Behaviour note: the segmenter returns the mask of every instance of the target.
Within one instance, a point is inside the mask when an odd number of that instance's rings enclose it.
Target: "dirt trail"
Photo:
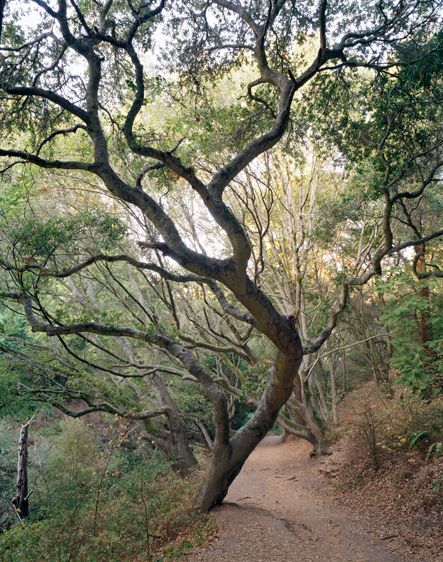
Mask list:
[[[187,556],[187,562],[315,562],[412,562],[408,555],[393,553],[388,548],[389,535],[383,536],[383,529],[377,528],[367,521],[361,521],[336,504],[320,490],[328,485],[318,472],[321,460],[309,458],[309,446],[300,440],[283,443],[279,437],[269,435],[249,458],[243,470],[231,487],[225,505],[214,510],[220,530],[213,542]]]

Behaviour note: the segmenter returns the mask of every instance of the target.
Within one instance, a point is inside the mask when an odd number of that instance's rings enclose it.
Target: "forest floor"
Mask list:
[[[210,543],[191,552],[186,558],[186,562],[342,562],[414,562],[418,560],[429,562],[443,561],[443,552],[429,551],[425,545],[416,545],[407,527],[398,524],[395,519],[384,519],[381,513],[371,512],[371,508],[358,509],[334,491],[327,477],[333,456],[322,459],[310,458],[308,444],[300,440],[291,440],[284,443],[279,436],[268,436],[249,458],[244,468],[231,487],[225,504],[214,510],[218,531]],[[413,522],[409,530],[413,531]]]

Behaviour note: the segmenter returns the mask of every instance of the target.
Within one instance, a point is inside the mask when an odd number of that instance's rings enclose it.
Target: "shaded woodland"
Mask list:
[[[249,456],[269,432],[309,442],[312,457],[333,456],[337,443],[345,437],[352,440],[341,476],[345,487],[352,490],[415,453],[417,474],[426,467],[420,507],[440,513],[443,506],[442,292],[443,44],[441,0],[300,2],[283,0],[133,1],[1,1],[0,7],[0,558],[7,560],[177,560],[190,546],[207,541],[212,527],[205,514],[222,502]],[[354,416],[342,415],[349,400],[354,403]],[[362,390],[375,387],[369,399]]]

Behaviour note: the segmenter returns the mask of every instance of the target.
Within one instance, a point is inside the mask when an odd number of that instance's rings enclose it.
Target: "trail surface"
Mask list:
[[[309,562],[313,561],[334,562],[412,562],[413,558],[404,553],[395,553],[389,550],[387,545],[391,537],[371,519],[362,521],[343,507],[337,506],[323,491],[328,485],[319,472],[321,460],[309,458],[309,445],[299,440],[284,443],[278,436],[268,436],[249,458],[244,468],[232,485],[224,505],[214,510],[220,532],[211,543],[187,556],[187,562]]]

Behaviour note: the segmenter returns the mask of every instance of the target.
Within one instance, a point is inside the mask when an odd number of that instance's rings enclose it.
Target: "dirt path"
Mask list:
[[[319,460],[309,458],[309,445],[299,440],[283,444],[279,437],[269,435],[250,457],[241,473],[231,487],[225,504],[214,511],[220,531],[212,543],[192,553],[186,558],[187,562],[315,562],[413,562],[408,556],[391,552],[387,546],[390,536],[383,536],[383,529],[377,528],[370,522],[358,519],[344,509],[337,506],[320,490],[328,485],[319,474]]]

